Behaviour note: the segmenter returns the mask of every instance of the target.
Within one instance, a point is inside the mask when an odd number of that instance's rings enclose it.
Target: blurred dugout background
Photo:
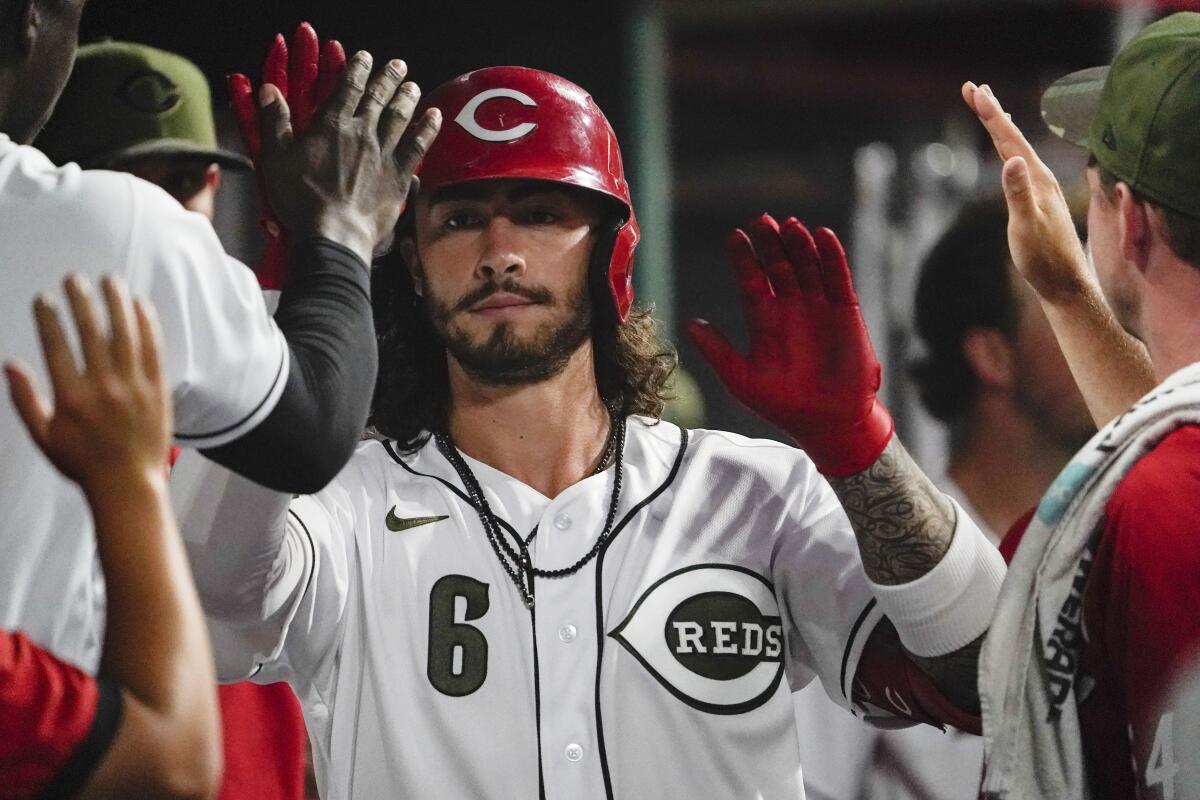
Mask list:
[[[254,76],[273,34],[309,19],[322,36],[409,62],[411,76],[427,90],[462,71],[494,64],[520,64],[558,72],[587,88],[610,117],[621,140],[643,234],[635,271],[640,301],[654,302],[696,384],[704,409],[703,426],[767,436],[780,435],[729,399],[681,333],[681,321],[704,315],[740,342],[744,338],[734,285],[721,251],[728,230],[764,211],[834,228],[849,250],[862,303],[884,368],[885,396],[907,441],[931,470],[941,466],[943,435],[919,409],[904,369],[915,353],[909,318],[916,270],[927,247],[965,199],[999,189],[998,167],[988,140],[959,97],[961,81],[988,82],[1064,182],[1079,178],[1082,156],[1044,134],[1036,106],[1043,87],[1066,71],[1103,63],[1137,28],[1171,10],[1200,8],[1200,0],[1115,1],[1089,0],[577,0],[488,2],[481,0],[361,0],[352,3],[221,0],[190,4],[151,0],[93,0],[84,18],[83,42],[106,36],[153,44],[189,56],[209,75],[226,142],[237,147],[225,108],[224,74],[241,70]],[[227,174],[216,225],[229,249],[253,264],[257,249],[252,181]]]

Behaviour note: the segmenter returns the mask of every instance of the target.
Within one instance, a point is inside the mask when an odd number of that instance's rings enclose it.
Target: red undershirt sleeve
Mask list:
[[[884,618],[876,626],[866,644],[856,672],[852,690],[852,699],[855,712],[862,712],[865,720],[880,727],[896,727],[905,723],[925,723],[942,729],[948,725],[976,735],[981,735],[981,719],[962,710],[948,700],[924,673],[911,661],[890,621]]]
[[[24,634],[0,632],[0,782],[5,798],[65,798],[74,795],[89,777],[113,741],[121,719],[122,697],[119,687],[91,677],[33,644]]]

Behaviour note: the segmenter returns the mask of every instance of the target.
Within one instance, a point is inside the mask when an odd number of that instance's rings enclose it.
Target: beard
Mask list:
[[[502,284],[491,283],[450,304],[427,293],[424,301],[431,323],[448,352],[471,378],[486,386],[516,386],[542,382],[562,372],[570,358],[591,335],[592,313],[586,282],[565,300],[566,319],[544,323],[530,335],[518,337],[513,323],[505,321],[497,324],[484,342],[478,343],[465,331],[453,323],[456,314],[469,313],[470,308],[495,293],[504,291],[547,306],[557,305],[552,294],[544,288],[523,286],[511,279]]]

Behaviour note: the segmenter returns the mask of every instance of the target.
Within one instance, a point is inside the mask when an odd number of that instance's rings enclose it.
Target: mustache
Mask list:
[[[539,286],[523,286],[514,279],[509,279],[499,284],[490,282],[463,296],[453,307],[454,312],[464,312],[469,311],[471,307],[483,301],[494,294],[504,292],[515,295],[536,303],[549,305],[553,303],[553,296],[549,290]]]

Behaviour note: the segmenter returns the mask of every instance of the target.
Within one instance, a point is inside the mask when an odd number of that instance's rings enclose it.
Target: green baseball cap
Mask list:
[[[1086,69],[1063,77],[1048,88],[1042,97],[1042,116],[1051,131],[1063,139],[1087,148],[1099,164],[1143,197],[1176,212],[1200,218],[1200,13],[1177,12],[1142,29],[1116,56],[1111,66]]]
[[[36,144],[54,163],[76,162],[86,168],[115,168],[132,161],[150,157],[205,160],[234,168],[250,168],[251,162],[243,156],[217,147],[209,84],[199,68],[181,56],[141,44],[115,41],[105,41],[80,47],[73,71],[47,127]]]

